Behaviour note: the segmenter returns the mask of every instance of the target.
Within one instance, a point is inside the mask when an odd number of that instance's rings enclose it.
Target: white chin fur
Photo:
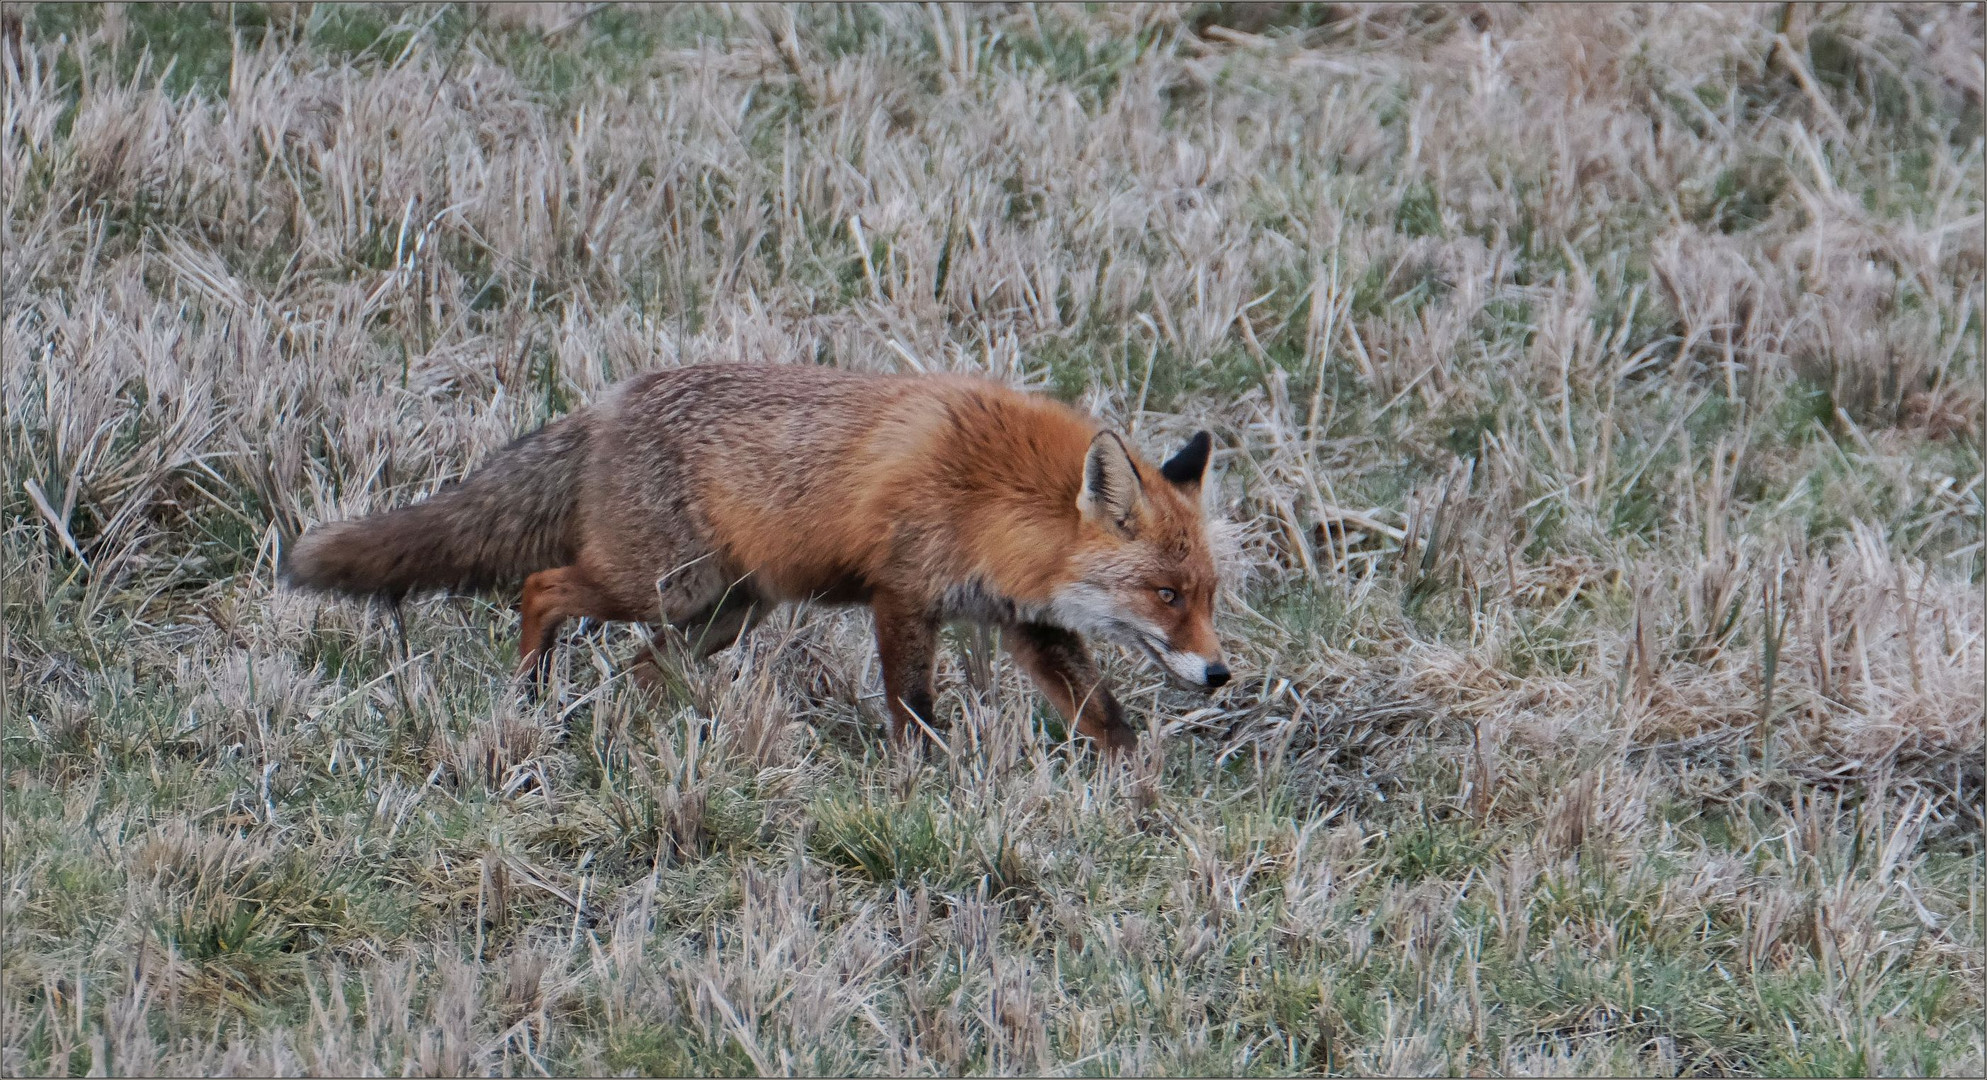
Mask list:
[[[1134,647],[1159,663],[1176,679],[1198,688],[1208,684],[1208,659],[1197,653],[1181,653],[1161,646],[1167,638],[1157,628],[1130,621],[1112,595],[1094,586],[1076,584],[1056,594],[1049,604],[1049,616],[1061,627]]]
[[[1168,670],[1178,678],[1195,685],[1205,685],[1207,662],[1197,654],[1171,651],[1158,654]]]
[[[1205,686],[1207,661],[1199,655],[1160,647],[1167,637],[1156,628],[1130,622],[1109,592],[1080,583],[1068,587],[1056,594],[1047,610],[1050,618],[1064,628],[1139,649],[1177,678],[1195,686]]]

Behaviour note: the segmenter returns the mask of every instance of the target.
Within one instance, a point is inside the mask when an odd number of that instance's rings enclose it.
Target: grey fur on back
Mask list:
[[[553,422],[512,442],[460,482],[443,488],[427,500],[371,517],[322,525],[305,533],[286,553],[280,572],[284,584],[361,596],[396,598],[425,589],[471,591],[511,584],[535,572],[571,563],[575,552],[574,517],[590,437],[583,412]]]

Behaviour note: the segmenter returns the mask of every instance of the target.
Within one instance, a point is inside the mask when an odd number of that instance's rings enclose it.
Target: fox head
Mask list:
[[[1206,690],[1221,687],[1230,678],[1213,625],[1213,607],[1218,584],[1201,505],[1201,489],[1212,443],[1208,432],[1198,432],[1180,452],[1155,470],[1137,461],[1119,435],[1106,429],[1095,436],[1086,455],[1078,499],[1079,540],[1072,554],[1072,579],[1056,591],[1051,605],[1056,618],[1069,629],[1136,647],[1179,683]]]

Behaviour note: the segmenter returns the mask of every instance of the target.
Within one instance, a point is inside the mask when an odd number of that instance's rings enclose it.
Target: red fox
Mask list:
[[[1180,684],[1212,690],[1230,679],[1212,621],[1217,581],[1199,497],[1212,441],[1204,430],[1156,469],[1139,458],[1123,437],[1062,404],[966,376],[888,376],[809,366],[706,365],[654,372],[620,383],[601,401],[518,439],[464,479],[422,502],[364,519],[319,526],[290,547],[280,573],[289,586],[395,599],[420,589],[476,590],[523,580],[520,674],[543,673],[560,624],[571,617],[671,623],[687,635],[701,659],[731,644],[774,604],[801,599],[871,607],[893,733],[902,740],[932,723],[938,629],[955,620],[998,626],[1012,655],[1079,732],[1114,752],[1137,740],[1084,644],[1088,634],[1138,649]]]

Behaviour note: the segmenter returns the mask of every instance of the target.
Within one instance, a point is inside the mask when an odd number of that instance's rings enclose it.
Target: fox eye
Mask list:
[[[1170,606],[1176,606],[1180,599],[1178,594],[1175,590],[1168,588],[1160,588],[1156,590],[1158,595],[1162,602]]]

